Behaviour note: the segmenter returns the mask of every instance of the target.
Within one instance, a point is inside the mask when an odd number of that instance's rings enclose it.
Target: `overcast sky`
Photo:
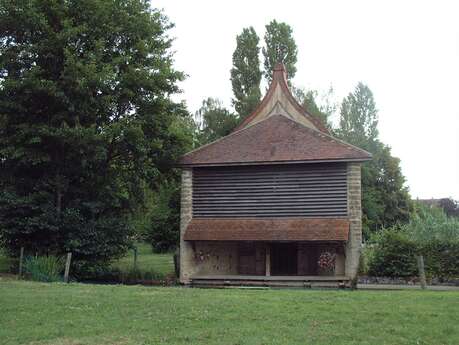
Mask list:
[[[338,102],[361,81],[366,83],[373,91],[379,112],[379,127],[381,140],[392,147],[393,156],[398,156],[412,196],[422,198],[459,197],[459,1],[342,1],[179,1],[165,0],[152,2],[153,6],[164,9],[165,13],[176,26],[170,33],[175,39],[174,45],[176,68],[185,72],[189,77],[181,85],[184,93],[178,98],[186,100],[190,111],[196,111],[205,97],[218,97],[229,107],[232,95],[230,77],[231,59],[236,37],[244,27],[253,26],[263,42],[264,26],[273,19],[286,22],[291,26],[299,50],[296,75],[293,82],[296,86],[324,90],[333,85]]]

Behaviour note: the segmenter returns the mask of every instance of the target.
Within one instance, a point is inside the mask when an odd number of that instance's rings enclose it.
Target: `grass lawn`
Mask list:
[[[362,291],[275,290],[204,289],[143,287],[139,286],[72,284],[53,283],[49,284],[9,280],[0,280],[0,343],[4,345],[25,344],[81,345],[86,344],[236,344],[369,344],[373,345],[392,344],[412,344],[459,345],[459,292],[403,291],[392,292]]]
[[[138,269],[142,272],[155,272],[163,275],[174,274],[173,253],[160,254],[152,253],[151,246],[145,243],[140,243],[137,245],[138,249],[138,257],[137,261]],[[126,254],[126,256],[114,263],[112,266],[119,269],[124,272],[127,272],[133,268],[134,256],[132,249]],[[14,260],[8,257],[7,257],[2,248],[0,248],[0,273],[10,273],[10,268]]]
[[[137,246],[138,250],[137,257],[137,265],[138,269],[142,272],[155,272],[164,275],[173,274],[174,272],[173,253],[157,254],[152,252],[151,246],[145,243],[139,243]],[[134,254],[133,250],[130,250],[125,257],[114,263],[112,266],[118,268],[122,271],[126,272],[133,268],[134,262]]]
[[[12,264],[13,264],[13,259],[9,258],[6,254],[2,248],[0,248],[0,273],[10,273],[10,269]]]

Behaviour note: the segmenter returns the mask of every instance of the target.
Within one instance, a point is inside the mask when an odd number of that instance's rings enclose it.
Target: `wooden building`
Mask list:
[[[269,90],[257,108],[229,135],[186,154],[181,158],[182,176],[180,258],[180,281],[184,284],[202,285],[223,284],[308,286],[316,284],[347,285],[357,274],[361,243],[361,187],[360,164],[372,157],[369,153],[333,137],[321,121],[307,113],[296,101],[289,90],[284,66],[280,63],[275,69]]]

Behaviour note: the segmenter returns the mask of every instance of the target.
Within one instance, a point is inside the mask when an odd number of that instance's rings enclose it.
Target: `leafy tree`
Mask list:
[[[337,106],[332,100],[333,94],[333,89],[331,88],[325,93],[320,96],[318,90],[307,90],[299,88],[293,88],[294,94],[297,100],[306,111],[311,115],[316,117],[320,120],[331,130],[332,128],[330,121],[330,117],[335,113]]]
[[[237,115],[232,113],[224,107],[218,99],[209,98],[204,100],[201,107],[196,114],[196,118],[200,129],[199,134],[199,142],[202,144],[206,144],[231,133],[238,123],[238,119]]]
[[[298,52],[296,43],[293,37],[292,29],[288,24],[274,20],[272,20],[266,27],[266,32],[264,37],[265,43],[265,47],[262,48],[262,52],[264,57],[264,72],[265,78],[269,81],[271,81],[273,69],[277,63],[281,62],[286,66],[288,80],[292,80],[296,73],[297,52]]]
[[[155,196],[154,205],[151,210],[150,226],[145,235],[146,240],[151,243],[152,247],[155,252],[166,252],[172,249],[178,245],[180,230],[180,187],[179,180],[175,179],[162,182]]]
[[[23,245],[30,252],[48,252],[58,254],[72,250],[76,269],[84,271],[92,267],[105,265],[112,259],[121,256],[129,246],[132,231],[129,220],[130,214],[143,203],[145,184],[154,189],[163,176],[171,174],[171,164],[190,144],[185,125],[187,114],[183,106],[172,102],[168,96],[178,91],[176,82],[183,78],[182,73],[174,70],[168,31],[172,26],[161,12],[150,8],[147,1],[133,0],[108,1],[92,0],[57,2],[39,0],[32,2],[0,2],[0,241],[13,254]]]
[[[337,131],[337,135],[344,140],[368,151],[373,154],[372,160],[362,165],[362,203],[364,236],[368,238],[369,233],[384,227],[389,227],[399,222],[408,222],[412,207],[411,201],[400,166],[400,160],[392,156],[390,148],[378,140],[378,116],[372,92],[366,85],[359,83],[353,92],[348,95],[342,102],[340,114],[340,127]]]
[[[360,82],[359,82],[354,91],[344,98],[341,105],[340,130],[343,137],[344,138],[356,144],[363,145],[369,142],[377,139],[378,135],[378,111],[377,111],[373,95],[369,87]]]
[[[236,37],[237,45],[232,57],[233,65],[231,72],[232,91],[234,95],[233,104],[241,120],[250,114],[258,104],[261,98],[260,87],[260,83],[262,74],[260,70],[259,53],[260,50],[258,46],[259,42],[259,38],[252,26],[243,29],[242,33]]]

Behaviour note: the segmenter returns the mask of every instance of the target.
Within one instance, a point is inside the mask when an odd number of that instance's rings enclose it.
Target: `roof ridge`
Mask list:
[[[257,115],[267,105],[268,101],[272,96],[278,84],[281,89],[283,93],[287,96],[288,100],[297,111],[314,125],[320,131],[325,133],[329,133],[328,129],[322,121],[311,114],[302,106],[298,102],[293,95],[288,85],[286,77],[286,69],[283,63],[277,63],[273,70],[272,80],[269,86],[268,90],[262,100],[258,104],[256,108],[236,127],[234,131],[240,130],[250,123]],[[272,108],[268,111],[271,112]]]

